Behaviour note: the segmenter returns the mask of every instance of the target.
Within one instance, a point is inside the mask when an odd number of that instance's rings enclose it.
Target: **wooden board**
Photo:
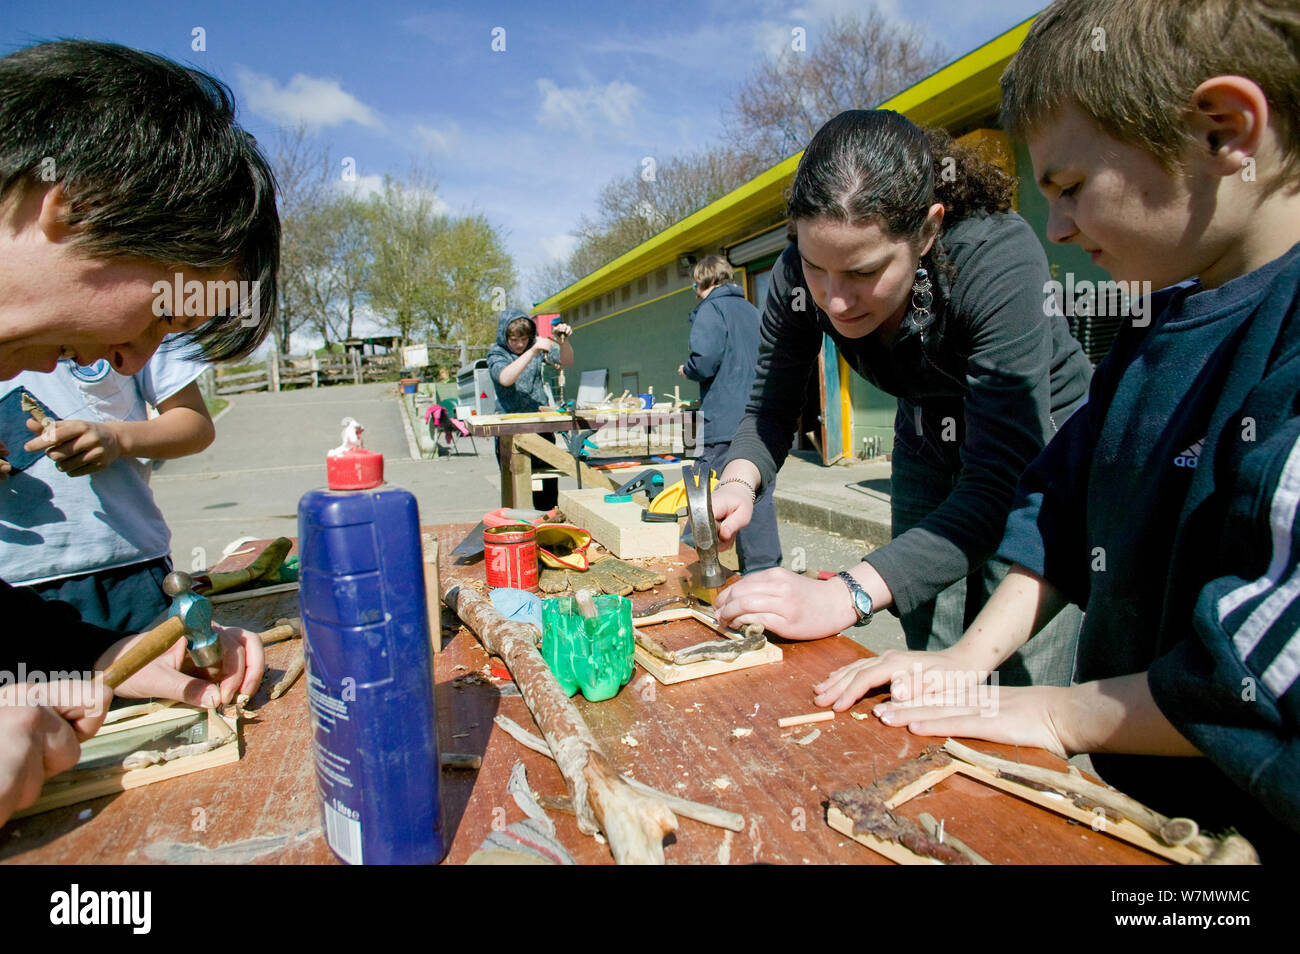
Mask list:
[[[635,647],[635,660],[661,684],[669,685],[755,667],[781,661],[783,657],[782,649],[771,643],[767,643],[760,649],[742,654],[733,660],[706,660],[685,664],[673,664],[657,658],[640,646]]]
[[[513,437],[513,446],[516,453],[522,452],[537,457],[567,476],[576,478],[577,472],[581,472],[581,481],[585,488],[602,488],[602,493],[615,489],[619,485],[603,473],[592,468],[585,463],[576,461],[567,451],[548,440],[536,434],[518,434]]]
[[[666,523],[645,523],[640,518],[643,508],[634,501],[619,503],[608,503],[603,500],[607,491],[599,489],[561,490],[558,495],[559,506],[568,522],[588,530],[596,541],[621,559],[633,559],[676,556],[680,543],[680,531],[676,522]]]

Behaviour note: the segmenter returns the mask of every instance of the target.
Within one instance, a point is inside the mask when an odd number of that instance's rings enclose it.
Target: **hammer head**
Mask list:
[[[222,650],[219,637],[212,627],[212,609],[210,601],[206,597],[193,592],[193,581],[189,574],[175,570],[164,579],[163,589],[172,599],[171,614],[181,619],[185,625],[187,649],[193,663],[200,668],[220,667],[222,659]]]
[[[682,471],[691,530],[698,559],[698,588],[715,593],[725,582],[727,574],[718,559],[718,534],[711,503],[710,470],[706,464],[685,465]]]

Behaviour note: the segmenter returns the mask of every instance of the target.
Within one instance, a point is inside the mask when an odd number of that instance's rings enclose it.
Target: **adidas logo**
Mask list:
[[[1198,466],[1200,454],[1204,440],[1204,438],[1196,442],[1173,459],[1175,466],[1194,469]]]

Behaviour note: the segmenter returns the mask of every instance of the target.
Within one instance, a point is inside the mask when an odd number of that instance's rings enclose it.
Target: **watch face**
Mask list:
[[[859,615],[860,622],[866,622],[870,620],[872,614],[873,608],[872,602],[869,596],[865,592],[855,591],[853,595],[855,607]]]

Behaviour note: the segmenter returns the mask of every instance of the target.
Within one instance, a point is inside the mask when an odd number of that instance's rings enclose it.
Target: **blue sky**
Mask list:
[[[7,0],[0,31],[0,54],[42,39],[70,36],[109,40],[171,56],[218,76],[235,90],[243,125],[266,142],[278,128],[306,121],[339,168],[344,156],[354,158],[362,187],[377,186],[385,173],[404,175],[417,163],[431,169],[442,199],[453,212],[480,212],[502,229],[521,276],[572,247],[571,229],[609,177],[639,171],[642,158],[696,149],[718,141],[727,97],[761,59],[789,45],[792,27],[804,26],[810,51],[818,41],[818,27],[837,14],[862,10],[863,0],[721,2],[587,3],[551,2],[404,3],[375,0],[172,2]],[[877,5],[888,17],[915,22],[955,58],[1035,13],[1041,0],[1007,0],[993,4],[956,0],[885,0]],[[504,28],[505,52],[492,50],[493,29]],[[206,50],[193,50],[195,27],[203,28]],[[520,298],[533,291],[522,283]]]

